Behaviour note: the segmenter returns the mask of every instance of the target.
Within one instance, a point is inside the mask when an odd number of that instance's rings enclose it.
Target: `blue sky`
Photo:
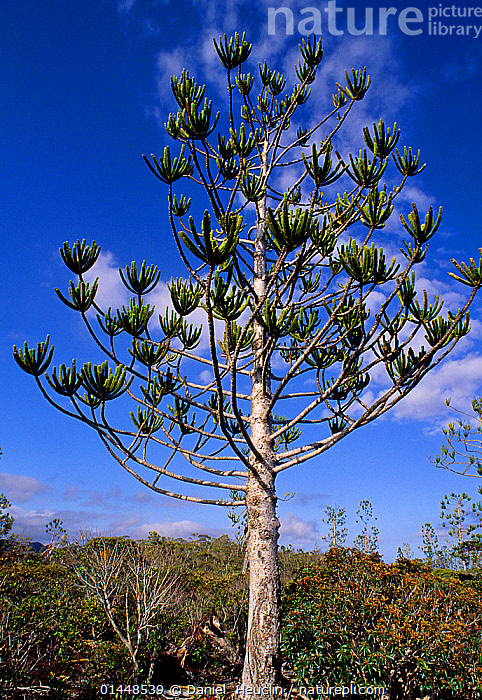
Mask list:
[[[114,306],[125,301],[116,268],[145,259],[160,266],[163,283],[183,271],[169,232],[163,191],[142,162],[141,153],[161,153],[167,139],[162,125],[173,105],[168,78],[186,66],[200,82],[208,81],[214,101],[223,100],[222,74],[214,56],[211,37],[240,30],[254,43],[253,66],[265,60],[291,77],[304,20],[319,13],[325,52],[312,108],[323,112],[346,69],[367,67],[373,81],[368,96],[347,126],[344,147],[360,148],[362,127],[383,117],[387,124],[396,120],[402,129],[402,143],[421,149],[427,169],[411,182],[404,201],[406,217],[414,200],[424,209],[444,204],[444,220],[431,249],[431,262],[420,269],[421,286],[444,297],[452,310],[461,304],[466,290],[449,279],[450,258],[478,257],[480,234],[481,70],[482,18],[435,17],[440,3],[415,5],[396,0],[384,34],[378,22],[378,0],[337,2],[336,36],[328,24],[328,1],[312,5],[300,2],[199,0],[166,1],[128,0],[75,3],[1,0],[0,29],[3,202],[0,216],[2,241],[2,401],[0,488],[11,499],[16,531],[45,542],[45,523],[58,516],[72,535],[80,528],[141,537],[153,528],[164,534],[187,537],[195,531],[216,535],[232,530],[224,509],[172,501],[143,489],[112,461],[94,434],[48,407],[31,378],[19,371],[12,358],[11,345],[35,344],[49,332],[56,347],[55,363],[90,360],[93,350],[77,316],[59,302],[53,288],[67,289],[69,275],[57,251],[65,240],[95,239],[103,248],[96,272],[101,278],[101,298]],[[393,559],[400,544],[407,541],[416,552],[422,523],[438,525],[439,503],[445,493],[466,491],[477,499],[477,482],[434,469],[425,456],[439,451],[441,428],[452,416],[444,405],[445,397],[465,408],[474,394],[482,391],[481,308],[478,300],[472,310],[473,329],[454,354],[388,417],[357,432],[314,461],[283,474],[278,481],[279,495],[294,492],[294,498],[280,503],[282,542],[309,548],[322,546],[324,507],[335,502],[347,509],[349,538],[356,537],[355,513],[361,499],[370,499],[380,532],[380,549],[387,560]],[[273,34],[268,29],[269,8],[292,10],[293,35],[287,35],[280,13]],[[396,221],[385,234],[387,250],[395,253],[403,240]],[[373,9],[373,34],[350,34],[350,9],[359,30]]]

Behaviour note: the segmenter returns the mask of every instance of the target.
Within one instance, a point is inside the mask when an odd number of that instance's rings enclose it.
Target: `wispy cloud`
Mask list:
[[[55,517],[57,517],[57,511],[52,509],[26,509],[19,506],[12,506],[9,510],[10,515],[14,516],[14,521],[13,530],[15,534],[23,535],[37,541],[46,541],[47,537],[46,532],[46,525]]]
[[[8,509],[14,520],[13,529],[14,533],[23,535],[35,541],[47,542],[51,537],[46,531],[47,524],[56,518],[61,521],[69,536],[74,537],[81,531],[91,530],[93,522],[98,530],[103,529],[107,530],[108,520],[102,512],[96,513],[78,509],[74,510],[57,508],[26,508],[15,505]],[[109,531],[116,532],[114,529]]]
[[[306,493],[300,492],[295,494],[294,499],[298,505],[302,506],[325,504],[329,498],[330,495],[316,492]]]
[[[132,12],[130,11],[134,8],[136,1],[137,0],[118,0],[117,5],[117,10],[120,14],[127,13]]]
[[[9,500],[13,503],[17,503],[30,501],[36,496],[49,490],[49,486],[43,483],[36,478],[27,476],[2,472],[0,475],[0,491],[5,493]]]
[[[78,485],[73,484],[65,491],[64,495],[64,499],[68,501],[75,501],[79,500],[80,496],[79,489]]]
[[[450,57],[441,68],[440,74],[448,83],[456,84],[459,89],[462,81],[469,80],[476,73],[480,72],[481,64],[480,53],[475,45],[470,45],[467,51],[462,55]]]
[[[136,492],[133,497],[133,501],[137,503],[142,504],[152,502],[153,498],[150,492],[146,489],[147,490]]]

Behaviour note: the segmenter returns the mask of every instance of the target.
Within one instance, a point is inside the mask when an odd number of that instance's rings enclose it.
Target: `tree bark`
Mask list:
[[[249,602],[248,625],[245,658],[242,677],[243,688],[240,697],[259,694],[262,696],[280,694],[275,691],[281,684],[281,653],[280,649],[281,621],[281,604],[280,583],[277,550],[279,523],[276,514],[276,499],[274,487],[274,474],[269,475],[269,470],[260,468],[259,481],[254,475],[250,475],[247,497],[248,524],[249,530],[248,550],[249,566]]]
[[[266,333],[262,323],[256,318],[253,325],[254,333],[250,429],[252,442],[257,454],[251,454],[252,469],[249,476],[246,500],[248,523],[249,605],[246,651],[242,677],[242,687],[237,693],[238,697],[275,695],[281,680],[281,641],[280,637],[281,615],[281,600],[277,545],[278,541],[279,522],[276,515],[276,501],[274,463],[274,454],[270,441],[272,431],[269,407],[271,398],[270,367],[266,352]],[[266,202],[264,198],[257,205],[257,225],[254,254],[253,287],[259,304],[264,298],[266,287],[266,229],[265,224]],[[261,176],[266,175],[267,143],[265,141],[261,162]]]

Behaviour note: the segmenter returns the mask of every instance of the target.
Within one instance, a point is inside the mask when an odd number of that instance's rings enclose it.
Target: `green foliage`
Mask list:
[[[11,505],[11,504],[3,492],[0,495],[0,539],[5,538],[10,532],[12,528],[14,520],[13,516],[10,515],[7,510]]]
[[[125,392],[132,380],[125,382],[126,374],[126,368],[118,365],[113,372],[109,366],[107,360],[100,365],[96,365],[92,366],[90,362],[85,364],[81,369],[80,374],[81,381],[87,392],[89,399],[101,401],[113,400],[121,395]]]
[[[89,693],[107,676],[105,666],[94,661],[92,657],[92,649],[98,638],[105,634],[105,626],[100,608],[91,600],[84,599],[68,574],[53,561],[26,550],[22,556],[15,555],[15,549],[11,548],[0,560],[0,647],[0,694],[7,698],[22,698],[15,688],[41,684],[51,688],[49,697],[61,699],[69,692],[65,689],[76,684],[80,686],[79,697],[89,697]]]
[[[81,581],[82,566],[78,566],[76,575],[71,564],[84,564],[83,571],[95,572],[95,560],[105,543],[107,552],[135,551],[140,554],[144,544],[150,552],[163,552],[163,569],[168,561],[176,562],[177,594],[165,609],[158,608],[147,636],[143,638],[137,658],[140,676],[147,678],[150,664],[169,649],[178,648],[214,607],[232,643],[239,649],[243,648],[247,615],[247,575],[243,571],[244,547],[225,536],[215,539],[200,534],[189,540],[172,540],[151,532],[147,543],[117,538],[88,538],[84,551],[65,542],[63,524],[56,519],[46,527],[56,545],[51,556],[35,554],[27,543],[13,541],[0,560],[0,696],[22,700],[23,696],[16,688],[42,684],[50,689],[50,697],[62,700],[66,697],[77,697],[89,700],[97,695],[101,683],[129,683],[132,679],[132,660],[126,647],[111,626],[102,599],[88,591]],[[105,591],[111,601],[115,621],[122,627],[129,573],[126,567],[114,567],[107,573]],[[204,673],[225,672],[223,660],[207,640],[192,651],[187,662]],[[284,580],[311,558],[306,553],[282,550],[281,559]],[[128,599],[132,635],[136,622],[136,608],[129,594]],[[209,660],[210,668],[202,671]],[[128,557],[124,556],[123,563],[128,564]]]
[[[78,240],[71,249],[67,241],[59,251],[63,261],[71,272],[80,276],[91,268],[97,260],[101,251],[100,247],[93,241],[91,245],[87,245],[86,239]]]
[[[189,540],[163,538],[156,533],[150,532],[149,540],[169,549],[180,563],[183,589],[183,601],[175,627],[177,631],[177,642],[192,632],[193,627],[214,608],[232,642],[239,648],[244,644],[247,610],[247,574],[243,570],[245,551],[241,540],[234,542],[226,535],[216,538],[200,534],[195,535]],[[169,638],[174,639],[171,630]]]
[[[462,694],[465,700],[478,697],[482,649],[480,645],[480,583],[478,578],[464,583],[451,570],[435,572],[423,564],[402,559],[396,565],[386,565],[375,555],[365,555],[360,551],[331,548],[326,555],[281,546],[279,556],[282,579],[288,586],[285,599],[284,648],[287,660],[303,683],[315,686],[321,674],[328,685],[357,683],[384,685],[391,690],[393,699],[409,700],[434,690],[434,699],[445,697],[442,691]],[[59,563],[69,559],[69,545],[47,559],[26,549],[21,557],[12,553],[0,559],[0,648],[0,694],[14,698],[17,687],[42,683],[51,688],[51,698],[78,697],[87,700],[97,694],[99,683],[131,683],[130,656],[110,625],[101,600],[85,593],[76,576]],[[139,673],[147,678],[150,663],[169,648],[178,647],[214,607],[233,645],[242,653],[247,619],[247,575],[243,572],[244,548],[242,541],[234,542],[225,536],[216,539],[200,534],[189,540],[172,540],[150,532],[149,546],[176,561],[181,584],[179,597],[156,616],[152,630],[138,652]],[[222,661],[207,640],[192,649],[185,663],[201,672],[208,661],[210,674],[225,673]],[[103,542],[113,549],[120,543],[127,551],[138,544],[123,538],[94,538],[87,543],[85,561],[91,563],[93,554]],[[117,622],[125,612],[124,576],[118,580],[120,596],[112,601]],[[49,531],[63,533],[60,522],[51,522]],[[112,572],[114,578],[121,576],[121,568]]]
[[[146,262],[144,259],[141,268],[138,272],[136,263],[133,261],[130,267],[126,266],[125,277],[121,268],[119,268],[119,273],[125,287],[132,293],[140,295],[150,293],[156,287],[160,277],[160,272],[155,265],[146,266]]]
[[[187,316],[198,307],[200,301],[204,293],[203,287],[197,284],[193,285],[191,280],[185,281],[181,279],[172,280],[168,287],[170,292],[173,305],[177,313],[183,316]]]
[[[321,538],[328,542],[331,547],[337,547],[341,545],[345,542],[347,534],[347,530],[345,526],[346,518],[346,510],[335,503],[333,507],[328,505],[325,507],[325,514],[322,519],[329,527],[328,533]]]
[[[23,352],[14,345],[13,350],[14,359],[21,369],[37,378],[47,370],[50,364],[53,356],[54,348],[49,346],[49,336],[47,336],[46,341],[38,343],[37,350],[29,349],[26,341]]]
[[[400,129],[397,129],[397,124],[395,123],[392,129],[389,126],[386,130],[383,120],[380,120],[378,126],[373,122],[373,138],[371,135],[368,127],[363,128],[363,136],[366,144],[373,154],[381,160],[383,160],[388,157],[395,147],[398,142],[400,135]]]
[[[338,83],[337,84],[338,89],[349,98],[358,101],[363,99],[367,91],[371,81],[370,76],[367,76],[366,67],[362,70],[358,70],[352,69],[352,74],[351,78],[347,70],[345,73],[347,85],[346,88]]]
[[[467,549],[465,546],[470,540],[473,532],[482,526],[482,514],[479,507],[474,503],[470,506],[471,497],[464,493],[460,494],[456,494],[452,492],[449,496],[445,495],[441,502],[441,511],[442,527],[449,527],[448,535],[455,543],[453,548],[454,554],[462,560],[464,570],[466,570],[469,558]]]
[[[69,287],[70,301],[61,293],[59,289],[55,289],[56,293],[59,298],[65,305],[74,310],[79,311],[83,314],[88,311],[93,304],[98,288],[98,279],[97,277],[92,285],[81,280],[79,280],[76,286],[71,280]]]
[[[225,34],[224,37],[224,44],[220,36],[218,45],[214,39],[214,45],[217,53],[224,67],[230,70],[237,67],[247,60],[252,48],[251,44],[245,40],[245,34],[244,32],[241,39],[240,39],[237,31],[234,36],[230,38],[229,43]]]
[[[146,654],[145,650],[152,630],[163,611],[172,605],[180,593],[179,574],[175,570],[179,562],[174,560],[169,549],[154,541],[134,541],[127,538],[101,537],[83,537],[79,542],[70,544],[60,551],[58,559],[73,575],[79,587],[83,589],[88,597],[92,597],[99,602],[113,631],[129,653],[134,679],[139,675],[139,657]]]
[[[360,507],[357,511],[357,521],[361,526],[362,530],[361,531],[354,540],[353,546],[365,554],[374,554],[378,552],[378,541],[379,529],[371,525],[372,518],[377,521],[377,517],[373,518],[373,513],[372,504],[367,500],[362,500],[360,503]]]
[[[403,559],[396,564],[384,564],[377,555],[366,555],[358,551],[332,548],[318,564],[301,570],[285,598],[284,651],[298,678],[304,685],[315,686],[322,676],[325,684],[338,685],[363,682],[367,685],[384,686],[392,699],[409,700],[429,694],[434,698],[446,698],[448,693],[468,700],[479,697],[482,690],[481,601],[479,588],[457,580],[453,574],[444,577],[420,562]]]
[[[415,559],[415,556],[409,544],[404,542],[402,545],[398,547],[396,561],[399,562],[405,560],[411,561]]]
[[[424,222],[425,223],[421,224],[417,206],[412,203],[412,211],[408,216],[408,223],[401,214],[400,219],[405,230],[414,238],[417,243],[422,244],[426,243],[435,233],[441,223],[442,215],[442,207],[440,207],[436,221],[433,221],[433,208],[430,206]]]
[[[413,156],[412,148],[404,146],[404,153],[402,157],[397,148],[395,151],[396,155],[392,154],[393,159],[397,168],[402,175],[407,176],[413,176],[418,174],[426,167],[426,163],[419,167],[420,157],[420,151],[418,151],[417,156]]]
[[[184,156],[184,146],[181,148],[180,155],[171,162],[170,148],[167,145],[164,150],[164,154],[163,158],[158,160],[153,153],[151,155],[153,166],[146,156],[143,156],[144,160],[151,171],[156,177],[166,184],[171,184],[177,180],[192,173],[193,169],[193,164],[190,156],[186,159]]]
[[[423,546],[419,547],[425,556],[425,561],[432,566],[436,562],[438,551],[439,551],[438,538],[434,529],[430,523],[425,523],[421,528]]]
[[[478,265],[471,257],[469,266],[463,262],[459,264],[454,260],[452,258],[452,262],[460,274],[459,276],[454,273],[449,273],[453,278],[465,285],[477,289],[482,285],[482,259],[480,260]],[[482,256],[482,250],[480,250]]]

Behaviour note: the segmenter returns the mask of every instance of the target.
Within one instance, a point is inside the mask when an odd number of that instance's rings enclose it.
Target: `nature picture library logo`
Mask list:
[[[345,7],[337,4],[337,0],[330,0],[325,4],[318,6],[308,6],[298,10],[283,6],[268,8],[268,35],[283,34],[292,35],[296,32],[303,35],[328,33],[333,36],[341,36],[347,34],[354,36],[386,35],[395,31],[401,32],[408,36],[442,36],[480,38],[482,31],[482,7],[450,5],[440,3],[424,8],[413,6],[401,8],[393,7]]]

